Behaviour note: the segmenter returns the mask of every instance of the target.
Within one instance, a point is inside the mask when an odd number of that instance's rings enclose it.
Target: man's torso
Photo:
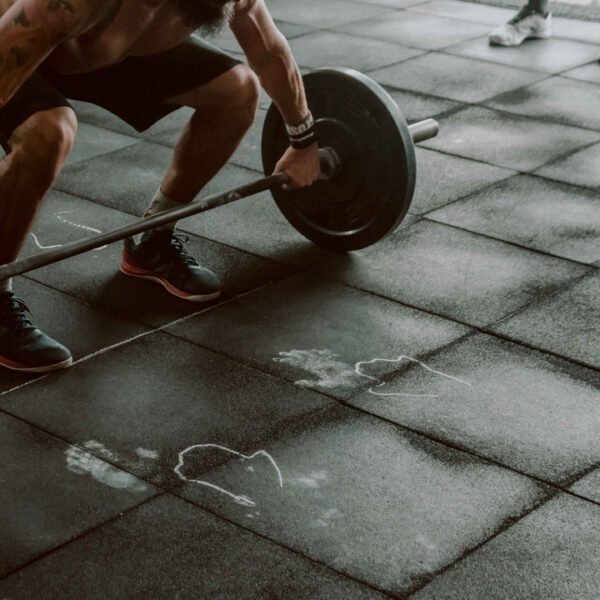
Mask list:
[[[57,46],[47,60],[47,64],[61,73],[77,73],[93,71],[119,62],[128,56],[140,56],[158,53],[173,47],[185,39],[192,33],[193,29],[184,24],[169,1],[157,2],[155,7],[140,0],[104,0],[106,4],[106,11],[101,19],[85,32],[77,37],[69,39]],[[4,14],[16,0],[0,0],[0,15]],[[57,2],[62,2],[68,4],[68,0],[51,0]]]

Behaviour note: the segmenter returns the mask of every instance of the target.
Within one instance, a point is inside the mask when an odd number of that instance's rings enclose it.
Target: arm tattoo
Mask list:
[[[14,20],[15,25],[19,25],[23,27],[28,27],[30,26],[30,22],[27,17],[24,8],[20,13]]]
[[[62,7],[68,12],[73,13],[74,9],[73,4],[67,0],[51,0],[48,2],[47,9],[48,11],[53,12],[58,10]]]

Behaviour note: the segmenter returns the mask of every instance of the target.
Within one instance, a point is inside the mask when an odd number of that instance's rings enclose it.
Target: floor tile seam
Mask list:
[[[595,140],[569,150],[549,160],[542,165],[532,170],[528,173],[532,176],[540,177],[546,179],[550,178],[540,174],[537,172],[544,168],[550,168],[556,164],[566,160],[578,153],[588,150],[594,146],[600,145],[600,140]],[[598,192],[599,189],[583,185],[559,180],[560,183],[589,191]]]
[[[503,167],[495,167],[511,172],[501,179],[484,183],[481,187],[459,196],[441,205],[421,213],[412,213],[409,208],[409,214],[421,217],[421,220],[425,220],[441,222],[431,218],[431,215],[439,210],[441,210],[453,205],[461,201],[466,200],[493,189],[495,187],[504,183],[513,178],[528,174],[511,169],[507,169]],[[439,152],[436,150],[429,150],[433,152]]]
[[[303,551],[251,528],[240,523],[228,517],[205,505],[200,504],[189,499],[174,492],[167,492],[170,496],[214,517],[219,520],[227,523],[251,535],[292,553],[313,564],[337,576],[354,582],[386,597],[398,600],[401,596],[389,591],[375,586],[366,580],[361,579],[343,571],[337,569],[323,560],[317,559],[311,556]]]
[[[114,133],[135,139],[139,142],[146,141],[142,133],[137,131],[125,133],[124,131],[116,126],[112,127],[108,124],[103,124],[99,125],[98,121],[88,120],[91,118],[86,116],[80,117],[75,110],[78,123],[87,125],[101,130],[105,130],[110,133]],[[100,106],[93,103],[89,103],[96,107]],[[111,153],[119,150],[119,149],[108,152]]]
[[[448,571],[467,559],[493,541],[493,540],[509,530],[533,513],[540,509],[553,499],[559,492],[550,495],[522,513],[517,517],[506,519],[496,531],[472,547],[467,549],[459,556],[445,565],[437,571],[425,582],[414,586],[408,593],[406,599],[410,598],[425,588]]]
[[[587,186],[580,184],[559,179],[548,174],[544,174],[534,171],[526,174],[543,180],[549,182],[571,186],[577,188],[582,191],[586,192],[599,193],[600,189],[599,187]],[[548,167],[552,167],[553,163],[549,163],[543,167],[540,167],[540,169]],[[586,148],[576,150],[573,154],[586,150]],[[566,160],[570,157],[568,155],[566,158],[560,160]],[[591,145],[597,145],[596,143]],[[593,266],[596,263],[592,263]]]
[[[547,504],[563,493],[594,505],[600,507],[600,503],[592,500],[588,498],[564,489],[559,489],[548,495],[538,503],[515,519],[508,519],[506,523],[489,537],[484,540],[441,569],[433,575],[433,577],[423,584],[417,586],[411,590],[406,598],[409,598],[429,585],[436,579],[440,577],[446,572],[465,560],[491,542],[497,537],[506,532],[526,518],[541,509]]]
[[[401,46],[408,49],[420,51],[422,54],[410,58],[405,60],[411,60],[437,51],[435,49],[422,47],[399,42],[396,42],[385,39],[372,37],[363,33],[349,32],[342,30],[350,24],[343,24],[341,25],[330,26],[322,28],[321,31],[330,33],[341,34],[373,42],[382,42],[388,44]],[[406,13],[406,9],[395,9],[390,14]],[[369,20],[388,15],[388,13],[387,13],[366,19],[360,19],[359,21]],[[371,69],[363,73],[368,73],[378,69]],[[355,21],[351,24],[359,23]]]
[[[123,150],[130,148],[138,144],[142,141],[140,138],[132,138],[130,139],[136,140],[130,144],[125,145],[120,147],[115,150],[111,150],[103,151],[96,153],[91,156],[72,160],[69,162],[64,164],[63,168],[73,167],[81,164],[88,160],[106,156],[106,155],[116,151]],[[102,128],[86,123],[81,122],[83,124],[94,127],[100,131],[99,135],[106,133],[115,133],[107,129]],[[119,135],[125,135],[124,133]]]
[[[580,82],[585,88],[586,84],[588,86],[597,88],[600,87],[600,81],[595,81],[575,78],[568,75],[570,71],[581,67],[576,67],[572,68],[569,68],[559,72],[553,76],[560,79],[565,80],[565,84],[575,81]],[[600,69],[600,59],[596,58],[596,59],[581,66],[590,65],[597,65]]]
[[[574,259],[551,253],[551,252],[527,246],[514,241],[505,239],[494,235],[473,230],[459,225],[434,218],[429,214],[425,214],[423,220],[440,225],[451,227],[457,230],[472,234],[478,237],[503,243],[516,248],[549,258],[557,259],[581,267],[588,269],[594,269],[593,263],[582,262]],[[445,208],[461,200],[465,200],[471,195],[475,196],[489,189],[486,187],[477,192],[467,195],[440,208]]]
[[[87,361],[98,356],[134,342],[144,337],[157,333],[164,333],[165,329],[209,311],[226,304],[253,292],[255,290],[250,290],[237,296],[229,298],[220,303],[209,306],[152,329],[149,329],[124,340],[115,343],[88,354],[74,361],[69,368],[73,368],[79,364]],[[52,376],[60,372],[55,371],[46,373],[17,385],[9,389],[0,392],[0,397],[4,396]]]
[[[502,164],[496,163],[480,158],[457,153],[442,148],[438,148],[428,145],[422,146],[428,150],[456,158],[458,158],[501,169],[513,171],[514,175],[528,175],[542,177],[547,180],[548,178],[536,173],[539,170],[560,161],[568,159],[572,155],[585,150],[594,145],[598,145],[600,139],[577,146],[562,154],[556,155],[551,158],[542,164],[533,166],[530,170],[522,170]],[[563,181],[558,182],[588,191],[598,191],[593,188],[591,188],[577,184]],[[460,109],[449,115],[451,117],[469,108],[490,108],[477,105],[471,105]],[[439,128],[443,129],[443,123],[441,123]],[[557,123],[551,123],[555,124],[561,125]]]
[[[501,318],[486,325],[478,325],[459,320],[449,315],[432,311],[432,310],[387,296],[381,293],[366,289],[338,280],[333,277],[320,274],[313,274],[317,277],[331,281],[353,290],[412,309],[437,318],[470,328],[480,333],[506,341],[518,346],[541,353],[590,370],[597,371],[598,367],[546,349],[526,343],[520,340],[503,335],[489,328],[497,324],[502,321],[518,314],[521,308],[525,308],[534,303],[535,299],[528,303],[525,307],[521,307]],[[593,269],[568,283],[575,284],[578,279],[593,275],[597,273],[597,269]]]
[[[545,115],[530,115],[517,112],[508,108],[499,108],[488,103],[500,96],[509,93],[517,92],[530,86],[536,84],[531,84],[511,89],[484,100],[474,105],[490,110],[496,111],[508,116],[515,116],[540,122],[547,124],[573,128],[588,132],[597,134],[599,137],[596,143],[600,140],[600,125],[593,127],[579,124],[565,123],[560,121],[556,118]],[[534,83],[539,83],[543,81],[548,81],[549,78],[547,78]]]
[[[417,7],[427,4],[430,0],[427,0],[423,3],[409,6],[404,9],[408,12],[416,12],[424,15],[428,15],[450,19],[461,22],[484,25],[491,28],[495,28],[495,25],[481,21],[468,20],[444,14],[426,11],[419,11]],[[593,45],[592,43],[581,39],[557,34],[553,32],[552,39],[559,39]],[[579,19],[575,19],[567,17],[556,17],[559,18],[566,18],[579,24],[590,23],[590,21],[586,21]],[[496,8],[503,8],[497,6],[480,3],[466,2],[462,2],[466,4],[471,4],[475,6],[490,6]],[[496,26],[504,23],[498,22]],[[477,36],[481,38],[485,36]],[[519,10],[516,7],[515,10]]]
[[[537,84],[545,82],[555,77],[557,74],[547,74],[547,77],[538,80],[534,82],[515,87],[481,100],[475,102],[471,102],[446,98],[455,102],[461,102],[466,105],[463,109],[472,108],[481,108],[489,111],[496,112],[508,117],[519,117],[523,119],[535,121],[546,124],[562,126],[596,134],[599,138],[593,142],[588,142],[581,147],[586,147],[598,143],[600,139],[600,127],[596,128],[580,125],[566,124],[555,118],[545,115],[532,115],[520,113],[501,107],[494,106],[489,103],[506,94],[510,94],[515,93]],[[564,154],[575,153],[572,149]],[[538,168],[545,166],[549,163],[545,163]],[[552,161],[560,159],[553,158]]]
[[[578,480],[579,472],[565,484],[558,483],[510,465],[492,457],[478,452],[471,448],[448,439],[441,438],[435,435],[398,422],[367,409],[350,404],[348,406],[353,408],[360,413],[377,419],[397,429],[407,431],[414,435],[459,453],[464,454],[479,461],[514,474],[532,481],[544,488],[549,488],[552,492],[548,500],[560,493],[575,497],[600,508],[600,501],[580,494],[569,489]],[[340,404],[346,402],[340,400]]]
[[[481,333],[483,333],[509,343],[522,347],[523,349],[535,351],[550,357],[561,360],[575,366],[580,367],[593,372],[600,372],[600,367],[572,357],[529,343],[491,329],[490,330],[482,329]]]
[[[435,101],[447,102],[458,105],[438,112],[431,113],[429,117],[441,118],[461,111],[472,106],[472,102],[454,100],[443,96],[439,96],[432,93],[420,91],[386,83],[380,84],[379,85],[393,92],[405,93],[428,101],[437,102]],[[417,120],[411,120],[408,124],[418,122],[418,118]],[[377,69],[370,71],[365,71],[365,73],[371,73]],[[428,52],[425,54],[430,54],[434,52]]]
[[[7,579],[20,571],[25,569],[35,563],[43,560],[50,555],[75,542],[89,535],[107,525],[121,518],[144,505],[168,493],[167,491],[162,491],[142,500],[133,506],[123,509],[111,517],[100,522],[81,532],[74,537],[61,543],[56,546],[45,551],[2,576],[0,581]]]
[[[452,56],[472,59],[483,63],[503,66],[524,71],[533,72],[553,76],[558,75],[563,72],[581,67],[595,62],[594,59],[583,63],[579,63],[572,65],[567,69],[564,69],[560,71],[551,71],[538,68],[526,67],[506,63],[483,58],[478,58],[450,51],[454,48],[465,43],[474,41],[475,40],[486,36],[476,36],[476,37],[446,46],[439,49],[437,51],[447,55]],[[583,44],[591,47],[598,48],[593,43],[577,41],[577,43]]]
[[[335,25],[329,26],[332,28],[339,28],[353,26],[368,20],[390,16],[399,12],[404,12],[405,8],[396,8],[385,5],[359,2],[359,0],[344,0],[350,2],[355,5],[360,6],[371,6],[369,7],[377,6],[384,10],[379,13],[375,13],[369,16],[365,16]],[[348,35],[354,35],[353,33]]]
[[[562,78],[567,79],[571,81],[587,83],[595,86],[600,87],[600,81],[595,81],[583,79],[568,75],[568,72],[573,69],[568,69],[557,74]],[[581,66],[591,65],[594,61],[590,63],[586,63],[586,65]],[[581,68],[579,67],[573,67],[576,68]]]
[[[149,331],[153,330],[160,326],[155,326],[147,322],[140,320],[136,317],[112,308],[96,304],[79,296],[72,292],[64,290],[51,283],[39,279],[27,273],[24,273],[19,276],[35,284],[62,295],[75,301],[91,310],[115,319],[125,320],[135,325],[143,327]]]
[[[481,328],[484,329],[490,329],[501,324],[505,321],[509,320],[525,311],[535,304],[542,303],[559,294],[564,292],[573,287],[585,279],[593,277],[598,272],[596,267],[590,266],[586,271],[575,277],[564,281],[554,289],[544,294],[534,297],[529,301],[506,315],[505,315]]]
[[[511,471],[519,475],[535,480],[540,483],[572,495],[579,496],[560,485],[506,464],[469,448],[435,436],[399,423],[389,418],[351,403],[368,388],[358,390],[346,398],[342,398],[316,388],[305,388],[314,393],[334,401],[338,404],[355,412],[367,415],[397,428],[404,429],[429,440],[443,445],[457,451],[462,452],[494,465]],[[187,340],[176,334],[171,334],[176,338],[186,341],[205,350],[215,353],[253,370],[294,385],[295,381],[280,374],[271,372],[260,366],[245,362],[240,358],[202,344],[198,342]],[[496,336],[492,332],[478,331],[474,329],[440,347],[417,355],[418,359],[424,361],[449,349],[480,333],[501,339],[510,343],[515,343],[511,340]],[[560,356],[531,347],[530,349],[545,354],[570,362],[574,362]],[[325,407],[321,409],[316,409],[307,414],[317,413],[321,411],[327,411],[331,407]],[[597,502],[581,495],[580,497],[600,506],[600,501]],[[589,370],[589,365],[574,363]],[[388,377],[392,379],[392,373]],[[569,486],[573,484],[569,482]]]
[[[178,220],[177,230],[192,236],[197,239],[209,242],[225,248],[229,248],[250,256],[256,257],[274,264],[286,267],[292,270],[300,269],[304,269],[304,266],[300,266],[285,262],[279,261],[271,257],[262,255],[230,244],[227,244],[218,240],[202,235],[180,226],[179,223],[183,223],[187,219],[195,215]],[[107,203],[95,198],[81,194],[75,194],[56,185],[53,189],[62,193],[70,195],[74,198],[90,202],[98,206],[119,212],[125,215],[135,217],[141,221],[144,217],[136,213],[125,210],[121,208],[117,208]],[[308,268],[318,265],[320,261],[310,264]],[[194,202],[197,202],[209,196],[201,196]],[[209,209],[203,212],[209,212],[214,209]],[[249,170],[246,166],[242,168]],[[116,240],[114,243],[120,243]]]
[[[105,464],[115,468],[122,472],[126,473],[147,484],[153,488],[162,492],[168,491],[176,486],[167,486],[154,482],[152,479],[156,473],[153,472],[148,475],[143,476],[115,460],[110,460],[104,455],[86,447],[80,442],[75,442],[59,434],[15,413],[4,407],[0,407],[0,413],[25,425],[71,448],[76,448],[95,458]]]

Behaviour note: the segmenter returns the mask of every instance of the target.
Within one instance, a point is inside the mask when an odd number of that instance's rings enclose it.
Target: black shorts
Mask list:
[[[144,57],[130,57],[115,65],[89,73],[69,75],[59,74],[44,64],[25,82],[7,104],[0,109],[0,144],[8,150],[7,142],[14,130],[36,112],[52,108],[70,105],[67,98],[96,104],[115,114],[139,131],[143,131],[168,114],[180,107],[166,103],[168,99],[207,83],[241,63],[214,46],[195,36],[191,36],[184,42],[168,51]]]

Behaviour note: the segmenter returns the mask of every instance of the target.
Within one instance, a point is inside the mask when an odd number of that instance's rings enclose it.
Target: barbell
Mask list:
[[[270,189],[278,208],[294,228],[321,248],[337,251],[354,250],[370,246],[390,233],[399,225],[408,210],[414,191],[416,172],[414,143],[434,137],[438,132],[438,123],[431,118],[408,126],[396,103],[381,86],[360,72],[343,68],[322,68],[305,75],[304,82],[308,103],[315,119],[315,127],[320,146],[321,178],[310,187],[286,191],[281,187],[291,181],[286,173],[271,174],[289,143],[284,121],[273,103],[268,110],[262,134],[262,158],[265,177],[240,186],[140,220],[115,230],[80,240],[0,266],[0,281],[86,252],[140,233]]]

